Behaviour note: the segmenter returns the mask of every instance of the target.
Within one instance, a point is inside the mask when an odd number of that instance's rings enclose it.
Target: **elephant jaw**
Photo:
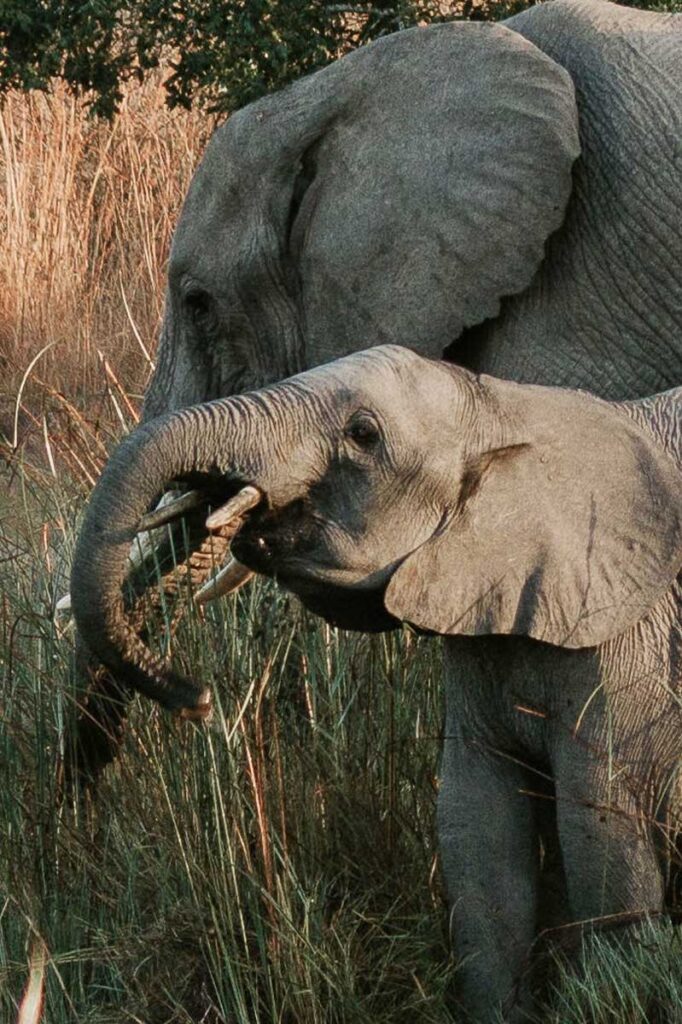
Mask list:
[[[239,589],[258,572],[273,577],[284,587],[297,595],[306,607],[332,624],[341,628],[366,632],[380,632],[396,628],[400,623],[384,608],[383,595],[391,571],[371,574],[362,578],[335,567],[311,567],[306,560],[288,557],[280,561],[276,548],[271,547],[260,534],[257,522],[248,523],[247,515],[267,503],[265,494],[256,485],[248,484],[207,517],[205,524],[210,533],[227,529],[234,532],[232,543],[234,549],[225,565],[194,594],[195,603],[202,605]],[[203,500],[199,492],[190,492],[161,510],[163,524],[182,516],[187,507],[194,507]],[[141,520],[140,527],[145,528],[151,519],[153,526],[160,525],[157,510]]]
[[[349,569],[319,558],[319,539],[313,517],[307,514],[302,502],[293,502],[278,512],[267,508],[265,497],[255,486],[247,485],[234,497],[207,518],[207,529],[214,529],[231,520],[237,510],[242,517],[260,504],[266,514],[245,519],[233,539],[231,561],[194,596],[201,603],[237,589],[256,572],[272,577],[282,586],[296,595],[308,609],[339,628],[367,632],[381,632],[397,628],[399,623],[384,607],[384,592],[396,565],[390,565],[378,570]],[[287,509],[294,518],[287,523]],[[318,559],[312,554],[317,549]]]
[[[289,546],[286,530],[281,538],[269,529],[261,530],[262,523],[257,518],[246,522],[233,541],[233,562],[223,570],[226,579],[239,580],[239,573],[254,571],[272,578],[285,589],[296,595],[308,610],[321,617],[334,626],[349,630],[365,632],[382,632],[397,628],[400,624],[384,607],[384,593],[393,571],[393,566],[377,571],[364,573],[317,561],[306,543],[310,538],[304,534],[303,542],[305,550],[302,554]]]

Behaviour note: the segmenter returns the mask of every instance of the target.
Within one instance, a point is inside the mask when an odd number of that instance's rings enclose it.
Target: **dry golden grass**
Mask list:
[[[132,422],[148,377],[162,311],[165,268],[174,224],[186,189],[214,123],[202,113],[171,112],[165,107],[162,78],[159,74],[140,86],[130,85],[119,115],[111,125],[88,118],[85,106],[57,82],[53,94],[10,94],[0,109],[0,322],[0,425],[9,449],[19,446],[25,454],[40,450],[43,464],[58,463],[63,453],[70,471],[87,484],[100,465],[107,430]],[[36,360],[22,393],[20,414],[15,414],[22,379],[32,360],[47,346],[51,346]],[[76,456],[63,452],[65,433]]]

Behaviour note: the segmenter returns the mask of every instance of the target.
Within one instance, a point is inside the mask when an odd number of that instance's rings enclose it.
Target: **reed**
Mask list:
[[[4,376],[0,394],[0,428],[11,445],[42,446],[40,435],[65,425],[65,400],[101,431],[121,426],[114,399],[128,393],[136,409],[150,372],[163,302],[165,268],[174,224],[189,181],[214,122],[200,113],[170,112],[165,105],[161,74],[127,90],[118,118],[110,125],[89,118],[85,106],[57,82],[52,93],[10,94],[0,108],[0,233],[3,255],[0,265],[0,367]],[[42,350],[22,393],[18,418],[15,406],[21,380],[32,360]],[[87,481],[94,467],[79,470]],[[127,422],[132,410],[122,410]]]

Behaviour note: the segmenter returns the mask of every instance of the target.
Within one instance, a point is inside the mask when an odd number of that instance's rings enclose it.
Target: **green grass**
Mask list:
[[[21,497],[22,517],[4,516],[17,542],[14,557],[3,563],[3,717],[0,747],[3,775],[0,809],[3,831],[0,872],[0,1019],[9,1021],[26,978],[26,949],[33,935],[42,937],[49,953],[46,1018],[52,1024],[71,1021],[209,1022],[448,1020],[444,999],[452,967],[446,945],[442,899],[434,869],[433,820],[441,695],[437,679],[435,646],[394,638],[343,637],[311,620],[272,586],[258,585],[212,609],[205,624],[189,615],[175,645],[182,662],[213,685],[218,707],[210,728],[181,727],[148,703],[137,703],[122,758],[106,773],[96,805],[56,807],[54,765],[73,706],[70,636],[59,636],[51,611],[63,587],[41,546],[42,522],[73,521],[73,502],[53,488],[27,487]],[[69,553],[73,527],[59,540]]]
[[[613,937],[598,934],[585,944],[583,973],[577,974],[566,960],[560,962],[553,988],[552,1007],[546,1018],[547,1024],[587,1021],[599,1024],[682,1024],[682,933],[669,922],[655,924],[648,921],[627,938],[614,941]]]
[[[446,909],[437,865],[434,816],[442,700],[437,642],[395,635],[372,638],[340,634],[307,616],[293,601],[269,584],[257,584],[210,608],[205,621],[188,614],[173,648],[182,666],[211,683],[217,700],[216,715],[208,728],[178,724],[147,702],[136,702],[121,759],[105,773],[96,802],[56,803],[55,765],[73,709],[72,637],[55,626],[52,611],[63,589],[81,498],[69,487],[18,473],[0,514],[3,686],[0,731],[0,1020],[12,1023],[27,976],[28,951],[41,939],[47,951],[45,1024],[398,1024],[454,1022],[452,991],[457,968],[448,950]],[[594,940],[585,973],[560,968],[551,1007],[537,1018],[552,1024],[682,1022],[681,940],[671,927],[650,928],[624,951],[601,939]]]

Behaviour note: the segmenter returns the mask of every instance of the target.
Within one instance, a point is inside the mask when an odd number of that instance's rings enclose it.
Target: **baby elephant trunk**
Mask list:
[[[185,496],[170,512],[144,513],[172,480],[191,478],[205,484],[212,495],[233,495],[226,509],[233,518],[246,512],[262,498],[259,490],[251,485],[261,464],[260,439],[265,435],[262,420],[267,417],[267,403],[242,397],[219,401],[177,412],[147,423],[124,440],[109,461],[91,497],[76,546],[71,579],[72,608],[77,627],[90,652],[100,659],[118,680],[186,717],[203,717],[209,712],[211,701],[208,689],[171,669],[149,650],[129,621],[124,608],[123,584],[128,571],[128,555],[132,541],[141,530],[148,530],[185,511],[186,506],[208,500],[202,493]]]

